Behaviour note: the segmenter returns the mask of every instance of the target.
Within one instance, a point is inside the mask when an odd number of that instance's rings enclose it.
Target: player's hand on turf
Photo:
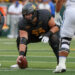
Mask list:
[[[25,56],[21,55],[19,57],[18,55],[17,62],[20,62],[20,58]]]
[[[44,35],[41,41],[44,43],[48,43],[49,39],[49,37],[45,36]]]
[[[60,26],[62,23],[62,19],[60,15],[60,13],[55,12],[55,23]]]

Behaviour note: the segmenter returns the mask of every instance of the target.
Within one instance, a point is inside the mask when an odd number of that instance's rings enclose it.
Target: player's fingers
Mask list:
[[[20,58],[23,57],[22,55],[20,56],[18,56],[17,60],[18,62]]]

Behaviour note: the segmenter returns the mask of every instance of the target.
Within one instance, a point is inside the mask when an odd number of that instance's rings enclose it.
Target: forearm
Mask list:
[[[25,31],[20,30],[20,42],[19,49],[19,53],[20,55],[24,55],[25,51],[26,53],[26,48],[28,40],[28,33]]]
[[[21,51],[25,52],[26,49],[26,45],[22,44],[20,44],[19,49],[19,51]]]
[[[56,3],[56,12],[59,12],[61,10],[64,0],[58,0]]]
[[[53,33],[55,33],[59,31],[60,26],[56,24],[53,17],[49,20],[48,24],[50,28],[49,32],[50,31]]]
[[[51,28],[44,36],[50,37],[55,33],[59,31],[59,27],[57,26],[55,26]]]
[[[52,33],[55,33],[59,31],[59,27],[57,26],[52,27],[50,30]]]
[[[19,51],[19,55],[25,55],[26,50],[27,46],[27,41],[28,41],[25,37],[21,37],[20,40]]]

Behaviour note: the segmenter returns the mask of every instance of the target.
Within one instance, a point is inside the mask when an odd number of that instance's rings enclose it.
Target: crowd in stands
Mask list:
[[[10,33],[8,36],[10,38],[15,38],[17,35],[17,25],[16,24],[20,18],[21,17],[22,17],[21,11],[22,13],[22,7],[28,2],[32,2],[34,4],[36,4],[34,5],[38,8],[36,9],[46,9],[50,11],[53,17],[55,16],[55,7],[54,2],[55,4],[56,0],[0,0],[0,3],[4,3],[9,2],[11,3],[9,7],[8,8],[7,14],[10,15],[10,24],[11,22],[10,26],[11,24]],[[17,10],[17,11],[16,12],[16,10]]]
[[[0,2],[11,2],[15,0],[13,0],[0,0]],[[35,2],[41,2],[43,0],[30,0],[28,1]],[[16,0],[22,2],[24,0]],[[56,2],[56,0],[51,0],[54,2]]]

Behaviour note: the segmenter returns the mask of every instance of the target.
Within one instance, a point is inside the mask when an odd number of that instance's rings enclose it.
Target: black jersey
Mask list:
[[[38,36],[42,34],[47,32],[48,30],[49,32],[50,27],[48,26],[48,22],[51,18],[51,15],[49,11],[47,10],[37,10],[37,21],[35,25],[35,26],[31,23],[25,20],[24,18],[20,20],[18,24],[19,28],[19,30],[24,30],[28,32],[30,34],[35,35],[33,36]]]

